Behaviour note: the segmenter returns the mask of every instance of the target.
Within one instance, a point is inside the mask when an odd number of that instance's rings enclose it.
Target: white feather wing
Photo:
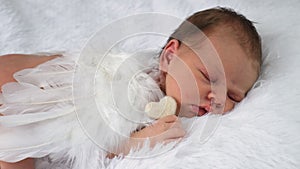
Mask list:
[[[93,151],[98,155],[103,150],[110,150],[119,147],[126,138],[143,122],[150,120],[143,112],[135,114],[135,109],[143,110],[145,105],[150,101],[158,101],[163,95],[154,79],[158,76],[158,60],[151,55],[143,54],[134,57],[127,62],[123,62],[126,57],[123,55],[113,56],[104,62],[96,76],[96,90],[93,97],[97,103],[97,107],[94,107],[83,99],[81,104],[76,106],[77,114],[76,114],[72,96],[72,74],[74,71],[74,62],[63,57],[52,60],[32,69],[23,70],[14,74],[18,83],[9,83],[4,86],[2,95],[4,103],[0,108],[0,110],[5,116],[0,117],[0,160],[13,162],[30,157],[43,157],[50,154],[53,159],[61,159],[62,156],[72,162],[74,166],[78,165],[78,168],[84,168],[82,160],[86,160],[94,157],[87,158],[80,155]],[[150,73],[141,72],[133,77],[129,76],[135,74],[137,70],[143,70],[145,67],[149,70],[157,70]],[[101,146],[97,146],[88,138],[101,141]],[[124,99],[129,97],[131,101],[132,105],[127,105]],[[115,103],[122,106],[121,112],[115,107]],[[85,70],[88,75],[90,65],[86,65]],[[110,85],[113,80],[116,85],[113,90]],[[125,86],[130,91],[126,94],[123,90]],[[118,77],[112,77],[119,70]],[[114,91],[118,93],[117,97],[113,96]],[[120,64],[123,64],[123,68],[119,68]]]
[[[71,98],[72,92],[70,89],[71,83],[71,79],[74,66],[74,62],[64,57],[60,57],[50,61],[31,69],[26,69],[13,74],[17,82],[8,83],[3,86],[2,91],[3,104],[0,108],[0,110],[5,116],[0,116],[0,159],[6,161],[14,162],[29,157],[41,157],[56,152],[62,151],[68,147],[74,128],[80,128],[76,121],[76,117],[74,113],[74,109]]]

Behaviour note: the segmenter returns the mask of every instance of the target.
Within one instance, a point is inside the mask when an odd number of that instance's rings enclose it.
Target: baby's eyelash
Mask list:
[[[213,83],[215,83],[219,80],[217,78],[211,77],[208,75],[207,71],[200,68],[197,70],[200,71],[200,72],[205,78],[208,82]]]
[[[204,76],[206,80],[210,81],[210,80],[209,76],[205,73],[204,72],[203,70],[199,69],[197,70]]]
[[[212,78],[206,73],[202,71],[201,72],[206,79],[210,82],[212,83],[216,83],[217,81],[217,79],[216,78]]]
[[[237,102],[232,96],[228,95],[228,98],[233,101],[236,102]]]
[[[210,80],[209,76],[202,71],[201,72],[202,74],[209,82]]]
[[[229,94],[228,93],[228,98],[237,103],[238,103],[242,100],[236,98],[236,97]]]

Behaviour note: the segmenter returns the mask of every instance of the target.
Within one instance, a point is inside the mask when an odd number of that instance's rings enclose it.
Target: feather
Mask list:
[[[114,55],[109,59],[103,62],[96,76],[96,88],[95,93],[91,96],[96,100],[96,105],[90,101],[89,95],[72,96],[72,88],[59,85],[53,88],[46,88],[42,89],[38,86],[52,77],[54,81],[60,78],[64,84],[71,85],[72,81],[70,78],[62,78],[55,73],[63,74],[62,70],[53,69],[55,64],[74,64],[73,61],[58,59],[46,63],[34,68],[18,72],[18,82],[9,83],[3,86],[3,92],[4,104],[0,107],[0,111],[5,115],[0,118],[0,128],[1,132],[0,137],[5,138],[0,140],[0,159],[12,162],[31,157],[39,158],[48,155],[54,159],[62,153],[67,161],[71,161],[75,168],[83,168],[83,166],[90,164],[84,156],[91,147],[96,154],[102,153],[102,157],[107,151],[114,152],[127,139],[131,132],[135,130],[142,123],[150,120],[145,113],[140,112],[135,115],[136,109],[143,109],[146,104],[150,100],[156,101],[160,99],[163,95],[153,78],[142,72],[134,77],[139,81],[133,80],[131,76],[138,70],[145,67],[158,67],[157,57],[154,59],[152,53],[148,54],[144,53],[136,56],[126,62],[125,66],[122,70],[118,67],[127,55]],[[115,82],[115,89],[122,89],[127,86],[131,80],[129,94],[134,106],[122,105],[127,95],[118,95],[118,97],[113,96],[113,90],[110,86],[111,82]],[[96,146],[91,142],[87,144],[88,140],[83,131],[106,151],[94,147]],[[83,74],[89,73],[90,65],[81,65],[82,70],[87,71]],[[114,102],[123,107],[122,110],[123,116],[121,116],[119,110],[114,106]],[[146,81],[148,86],[140,83],[140,81]],[[72,72],[75,70],[69,69],[63,71]],[[22,137],[23,142],[15,141]],[[79,160],[85,160],[85,163],[78,161]],[[85,150],[79,150],[80,146]],[[54,75],[48,77],[47,74]],[[73,106],[77,102],[81,103]],[[48,70],[47,66],[51,66]],[[115,70],[119,70],[118,74]]]

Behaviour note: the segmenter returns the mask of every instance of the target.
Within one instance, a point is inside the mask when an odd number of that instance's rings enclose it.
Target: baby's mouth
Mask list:
[[[198,116],[201,116],[207,113],[207,110],[206,109],[196,105],[190,105],[190,110]]]

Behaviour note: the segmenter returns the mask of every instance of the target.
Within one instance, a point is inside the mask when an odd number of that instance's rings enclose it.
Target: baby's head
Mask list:
[[[201,52],[201,43],[194,45],[200,49],[197,56],[194,50],[194,47],[190,48],[185,42],[196,34],[192,31],[188,31],[184,28],[184,24],[180,25],[171,36],[160,55],[161,83],[161,88],[168,96],[172,96],[176,100],[181,111],[181,116],[191,117],[196,115],[200,116],[209,111],[213,111],[217,108],[222,108],[222,113],[227,112],[233,109],[235,104],[244,99],[247,93],[251,88],[259,76],[261,63],[261,43],[260,38],[252,22],[247,19],[242,15],[238,14],[231,9],[221,8],[215,8],[197,12],[185,20],[193,24],[205,34],[217,53],[222,63],[224,71],[223,73],[217,73],[220,69],[216,66],[212,68],[213,70],[207,71],[207,67],[212,67],[204,64],[202,58],[205,52]],[[218,86],[222,85],[226,87],[226,93],[212,90],[212,85]],[[191,83],[196,83],[198,92],[188,92]],[[189,72],[181,72],[182,63],[188,67]],[[200,101],[196,103],[192,101],[195,95],[199,96]],[[188,73],[193,74],[193,79],[188,79],[184,76]],[[222,74],[224,78],[225,72],[225,82],[221,82]],[[174,37],[180,37],[175,39]]]

